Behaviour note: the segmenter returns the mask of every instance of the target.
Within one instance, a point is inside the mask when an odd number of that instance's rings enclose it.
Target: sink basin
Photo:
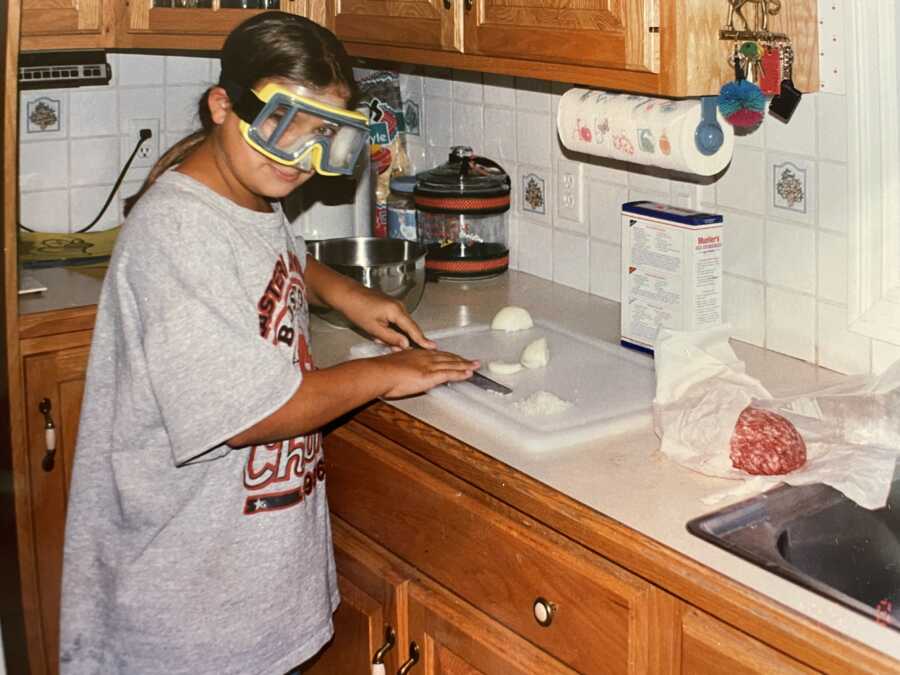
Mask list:
[[[755,564],[866,615],[878,622],[900,631],[900,479],[896,473],[887,505],[877,510],[865,510],[832,488],[821,484],[806,486],[781,486],[763,494],[690,521],[687,526],[690,532]]]

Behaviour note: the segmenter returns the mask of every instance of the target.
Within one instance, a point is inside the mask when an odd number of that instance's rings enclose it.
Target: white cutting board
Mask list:
[[[551,323],[538,320],[532,329],[511,333],[491,330],[489,326],[479,325],[429,332],[428,337],[436,342],[439,348],[481,361],[483,374],[513,389],[513,393],[505,395],[483,390],[469,383],[456,383],[431,389],[428,394],[441,402],[447,411],[512,445],[533,450],[547,450],[584,442],[607,435],[651,426],[652,420],[651,404],[655,393],[655,369],[650,356],[613,344],[573,333]],[[495,375],[486,367],[490,360],[518,361],[524,347],[541,336],[547,339],[550,355],[548,367],[538,369],[524,369],[514,375]],[[526,415],[513,404],[539,391],[546,391],[574,404],[565,411],[551,415]]]

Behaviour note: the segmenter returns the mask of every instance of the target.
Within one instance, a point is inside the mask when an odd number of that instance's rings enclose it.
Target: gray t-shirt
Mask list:
[[[281,675],[310,657],[333,635],[331,619],[338,597],[325,490],[321,433],[264,445],[231,450],[224,442],[280,408],[298,389],[304,372],[312,369],[304,277],[306,245],[295,246],[281,210],[268,214],[241,208],[185,175],[170,170],[141,198],[120,234],[99,301],[71,483],[66,529],[61,624],[61,669],[63,673],[217,673]]]

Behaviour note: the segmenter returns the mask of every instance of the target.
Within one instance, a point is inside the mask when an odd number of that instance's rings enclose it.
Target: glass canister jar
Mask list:
[[[416,210],[413,194],[416,184],[416,176],[396,176],[390,179],[390,191],[387,201],[387,220],[388,234],[389,238],[418,241]]]
[[[510,204],[510,178],[500,165],[487,158],[476,156],[470,147],[456,146],[451,149],[447,163],[418,174],[414,193],[419,241],[427,247],[426,270],[432,277],[488,278],[503,273],[509,265],[508,232],[508,212]]]

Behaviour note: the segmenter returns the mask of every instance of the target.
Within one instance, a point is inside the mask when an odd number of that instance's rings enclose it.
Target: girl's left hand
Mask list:
[[[394,324],[419,345],[427,349],[435,349],[437,345],[426,337],[416,323],[410,316],[401,301],[389,297],[378,291],[361,286],[357,290],[344,299],[341,310],[353,323],[379,341],[396,349],[404,349],[411,346],[406,336],[391,328],[389,324]]]
[[[406,310],[402,302],[375,290],[370,289],[316,261],[312,256],[308,256],[305,275],[310,302],[324,304],[340,311],[353,323],[379,341],[396,349],[403,349],[411,346],[405,336],[389,327],[391,322],[404,331],[418,344],[427,349],[435,349],[437,345],[425,337],[421,330]]]

